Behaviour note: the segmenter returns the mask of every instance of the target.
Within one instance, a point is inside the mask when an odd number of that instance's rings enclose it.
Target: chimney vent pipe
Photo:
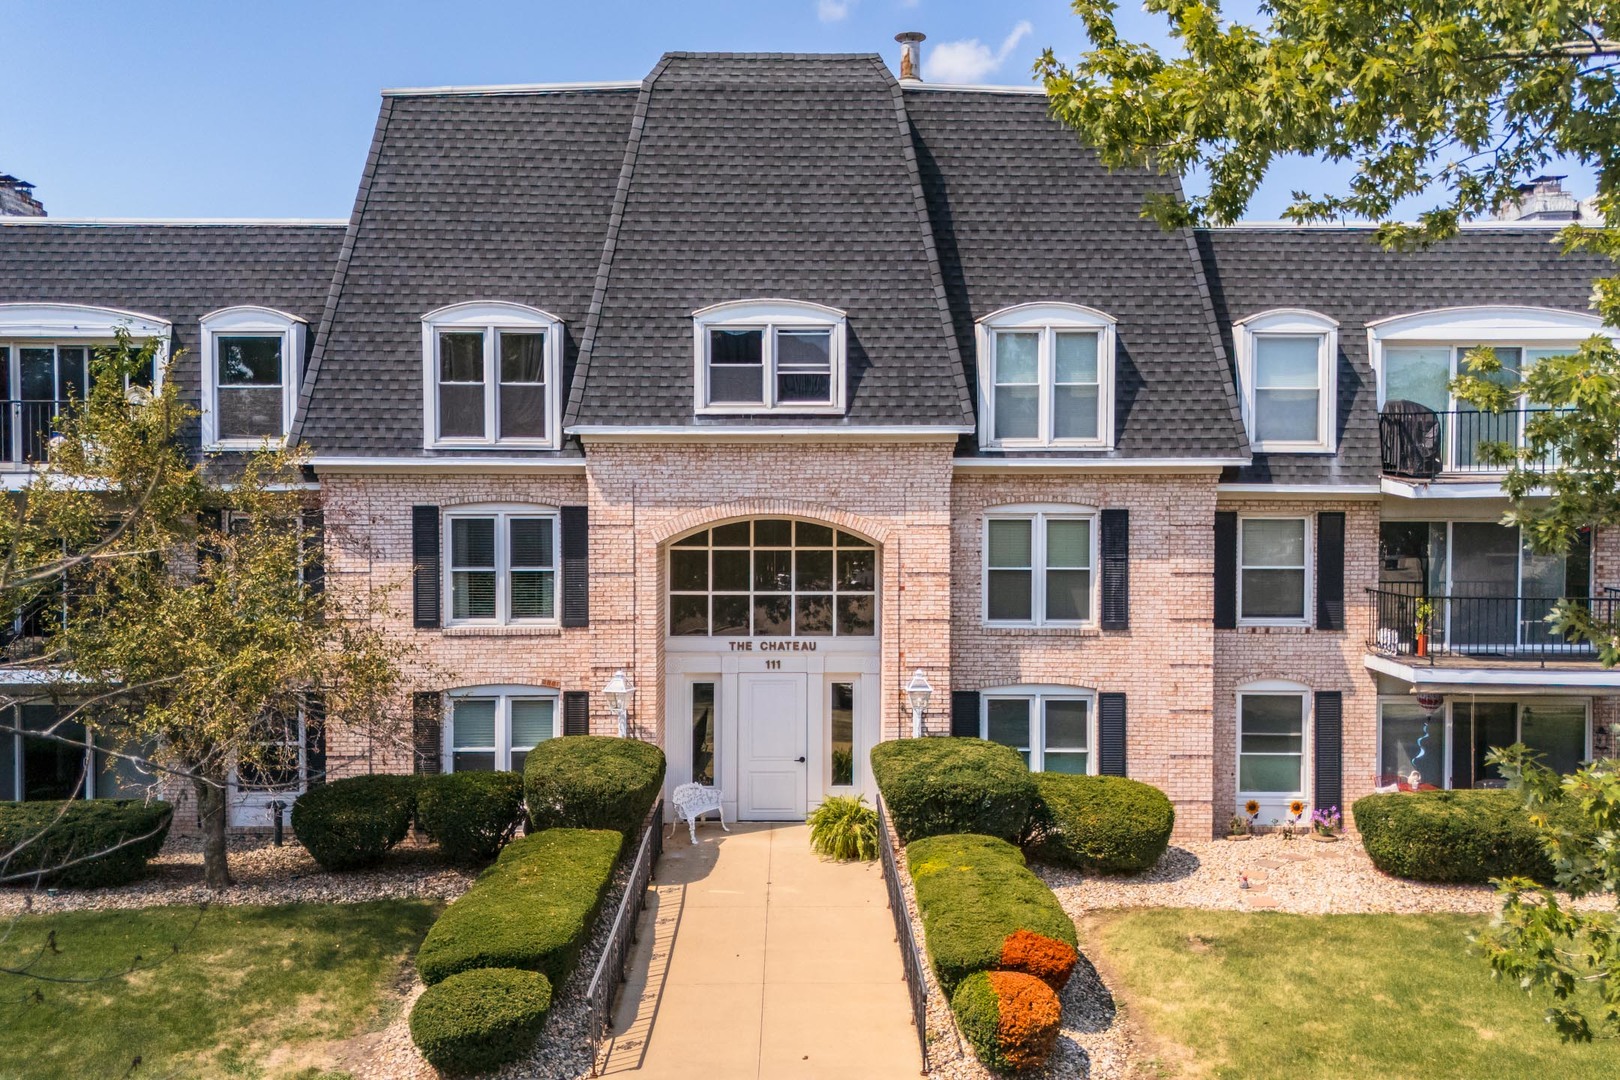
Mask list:
[[[895,40],[901,44],[900,71],[899,79],[903,82],[921,82],[920,63],[920,44],[927,36],[920,32],[903,32],[896,35]]]

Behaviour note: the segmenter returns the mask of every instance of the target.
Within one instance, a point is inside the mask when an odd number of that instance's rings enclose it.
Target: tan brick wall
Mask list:
[[[1027,476],[958,474],[952,493],[953,574],[951,621],[953,681],[966,690],[1035,683],[1073,685],[1127,695],[1127,761],[1129,775],[1165,789],[1177,808],[1177,839],[1207,838],[1212,830],[1211,741],[1214,667],[1212,618],[1214,475],[1061,475]],[[1130,510],[1130,629],[1123,631],[1055,628],[1021,629],[986,627],[983,622],[982,536],[987,509],[1022,504],[1057,504]]]
[[[1340,691],[1344,696],[1344,801],[1348,804],[1372,790],[1376,767],[1376,686],[1365,666],[1365,645],[1370,616],[1367,589],[1377,585],[1380,508],[1376,501],[1332,501],[1222,498],[1219,509],[1263,516],[1307,516],[1313,569],[1317,512],[1342,510],[1346,515],[1345,564],[1345,631],[1328,631],[1299,627],[1245,627],[1214,631],[1214,797],[1217,827],[1223,831],[1236,806],[1236,695],[1240,686],[1265,679],[1299,683],[1314,691]],[[1306,745],[1307,803],[1310,784],[1310,744]],[[1314,625],[1314,607],[1307,613]]]

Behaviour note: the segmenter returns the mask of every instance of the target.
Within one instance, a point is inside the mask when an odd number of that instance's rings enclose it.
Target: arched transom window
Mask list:
[[[672,636],[870,637],[876,633],[876,549],[869,541],[825,524],[781,518],[769,518],[718,525],[675,541],[669,551],[669,631]]]

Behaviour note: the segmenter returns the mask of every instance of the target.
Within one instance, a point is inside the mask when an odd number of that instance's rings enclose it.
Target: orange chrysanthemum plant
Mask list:
[[[1056,1046],[1062,1006],[1053,988],[1037,977],[1017,971],[991,971],[972,974],[957,987],[951,1004],[963,1033],[985,1065],[1002,1072],[1019,1072],[1037,1069],[1045,1064]]]
[[[1078,951],[1067,943],[1021,928],[1007,937],[1003,943],[998,968],[1008,971],[1022,972],[1039,978],[1055,991],[1061,991],[1067,983],[1079,959]]]

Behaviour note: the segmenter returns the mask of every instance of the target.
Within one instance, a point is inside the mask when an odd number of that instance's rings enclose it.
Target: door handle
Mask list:
[[[805,763],[808,759],[804,756],[800,756],[795,759],[796,763]]]

